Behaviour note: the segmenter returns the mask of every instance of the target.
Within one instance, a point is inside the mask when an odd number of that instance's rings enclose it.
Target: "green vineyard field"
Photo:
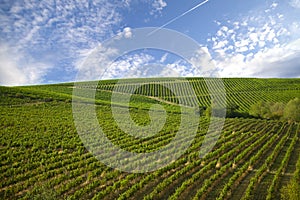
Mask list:
[[[75,128],[72,110],[72,96],[74,88],[81,91],[95,89],[95,106],[99,124],[112,143],[130,152],[153,152],[168,144],[175,137],[180,121],[179,101],[184,106],[198,105],[208,107],[212,104],[211,92],[206,84],[214,83],[214,79],[194,78],[153,78],[145,79],[103,80],[94,88],[95,82],[86,82],[79,84],[70,83],[16,87],[0,87],[0,189],[0,199],[143,199],[147,200],[156,199],[281,199],[281,189],[300,172],[300,124],[281,120],[258,119],[247,115],[251,106],[260,100],[286,103],[295,98],[300,98],[300,79],[266,79],[244,78],[226,78],[222,80],[226,97],[226,105],[232,103],[238,105],[238,110],[244,117],[226,118],[221,134],[213,149],[203,159],[198,156],[211,120],[205,116],[200,116],[197,133],[192,143],[182,156],[167,166],[152,172],[142,173],[127,173],[108,167],[98,160],[86,149]],[[136,123],[142,126],[150,123],[149,108],[154,104],[160,104],[165,108],[167,115],[166,124],[155,136],[144,138],[135,138],[123,132],[115,121],[112,112],[111,105],[118,105],[121,115],[126,108],[121,102],[111,101],[112,93],[116,91],[119,96],[131,93],[133,87],[137,88],[131,96],[129,106],[130,114]],[[186,91],[187,85],[191,86],[195,93],[195,99]],[[173,94],[175,89],[178,95]]]

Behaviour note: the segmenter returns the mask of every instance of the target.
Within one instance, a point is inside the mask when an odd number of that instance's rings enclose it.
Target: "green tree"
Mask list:
[[[284,109],[285,109],[285,105],[281,102],[275,102],[277,103],[273,103],[270,108],[270,111],[272,115],[271,117],[274,119],[279,119],[283,117]]]
[[[260,101],[250,107],[249,114],[255,117],[265,118],[270,119],[272,117],[272,113],[270,109],[271,105],[271,103],[270,102]]]
[[[225,111],[226,113],[226,117],[235,117],[239,116],[239,113],[236,111],[240,108],[239,107],[236,103],[231,102],[227,104],[226,108],[219,105],[215,106],[213,110],[212,107],[210,107],[206,108],[205,113],[206,116],[208,117],[212,116],[217,117],[224,117]]]
[[[279,119],[283,117],[285,106],[283,103],[279,102],[273,103],[275,102],[268,102],[260,101],[250,107],[249,114],[255,117],[258,117],[268,119]]]
[[[299,122],[300,120],[300,100],[299,98],[295,98],[295,99],[289,101],[284,110],[284,118],[288,120],[290,122]]]
[[[229,117],[234,117],[238,116],[237,109],[238,111],[239,107],[236,103],[232,102],[228,103],[228,104],[226,108],[226,116]]]

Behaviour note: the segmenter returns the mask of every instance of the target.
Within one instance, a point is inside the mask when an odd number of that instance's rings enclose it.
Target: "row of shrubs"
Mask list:
[[[216,108],[212,109],[211,107],[205,108],[207,107],[200,107],[200,115],[210,117],[210,116],[219,117],[223,117],[226,112],[226,117],[232,118],[233,117],[261,118],[262,119],[285,120],[292,122],[300,122],[300,98],[296,98],[291,100],[286,104],[279,102],[272,102],[260,101],[250,107],[249,113],[243,113],[239,111],[239,106],[234,103],[230,103],[224,108]]]

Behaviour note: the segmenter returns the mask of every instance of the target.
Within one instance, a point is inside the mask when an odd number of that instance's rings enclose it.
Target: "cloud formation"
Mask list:
[[[49,80],[47,72],[56,71],[60,71],[65,73],[59,73],[61,77],[57,77],[58,80],[70,81],[74,80],[74,74],[79,66],[76,65],[82,60],[83,52],[89,52],[98,46],[103,41],[118,33],[119,28],[123,20],[122,11],[129,9],[134,2],[133,0],[114,0],[110,1],[104,0],[83,1],[79,0],[47,0],[11,1],[5,0],[0,5],[0,44],[1,54],[0,58],[1,70],[1,84],[7,85],[34,84],[40,83],[45,79]],[[143,0],[139,3],[149,4],[150,15],[155,15],[160,14],[167,4],[164,0]],[[125,27],[121,32],[127,39],[132,36],[130,27]],[[36,70],[25,70],[26,66],[30,66]]]
[[[52,67],[45,63],[41,63],[37,62],[28,56],[26,60],[24,60],[24,55],[21,55],[16,52],[11,52],[10,47],[2,44],[0,48],[0,85],[6,85],[11,86],[31,84],[39,83],[43,81],[43,77],[48,71]]]
[[[290,45],[294,42],[299,41],[299,36],[300,26],[296,19],[285,19],[285,14],[280,13],[277,11],[278,3],[273,3],[265,10],[260,10],[250,14],[237,21],[228,21],[225,23],[219,23],[220,28],[216,33],[214,37],[207,39],[211,46],[214,61],[218,68],[221,76],[228,77],[300,77],[300,73],[297,69],[297,65],[299,68],[300,54],[300,46]]]
[[[131,38],[132,36],[131,28],[129,27],[125,27],[123,30],[124,37],[127,38]]]
[[[109,1],[105,0],[82,1],[78,0],[48,0],[10,1],[4,0],[0,5],[0,85],[16,85],[33,84],[64,81],[74,81],[76,72],[84,67],[87,74],[94,75],[90,67],[93,63],[83,66],[82,62],[101,46],[101,43],[115,35],[129,39],[133,37],[133,28],[135,24],[124,23],[124,14],[142,3],[142,7],[147,8],[149,12],[143,17],[151,17],[157,19],[168,5],[165,0],[113,0]],[[300,76],[296,68],[299,63],[299,46],[300,30],[300,23],[297,18],[300,6],[299,0],[291,0],[284,2],[274,1],[264,8],[257,9],[230,20],[225,19],[216,22],[219,28],[212,37],[207,40],[207,44],[203,44],[211,54],[211,58],[218,68],[221,76],[290,77]],[[122,77],[124,69],[130,69],[139,66],[145,65],[157,70],[148,70],[146,74],[194,76],[199,74],[186,63],[179,61],[168,62],[171,56],[166,52],[158,57],[145,53],[124,57],[124,61],[119,60],[120,69],[110,73],[109,77]],[[159,72],[159,67],[163,68],[169,72]],[[142,72],[138,72],[133,76],[144,76]],[[196,57],[188,62],[198,62]],[[113,49],[109,49],[108,53],[113,53]],[[138,62],[133,62],[133,57]],[[92,59],[91,62],[99,62]]]
[[[1,33],[0,45],[1,51],[1,72],[5,71],[6,78],[1,77],[1,84],[9,85],[12,84],[29,84],[40,83],[47,74],[46,70],[57,70],[55,66],[66,67],[72,64],[72,59],[76,59],[82,49],[89,49],[97,46],[99,41],[113,34],[112,29],[122,20],[120,15],[117,11],[118,6],[122,6],[117,2],[100,0],[92,1],[71,1],[67,0],[57,1],[52,0],[46,1],[33,0],[31,1],[8,1],[4,4],[1,4],[0,21]],[[13,76],[17,72],[22,72],[23,76]],[[31,66],[35,70],[28,70],[27,66]]]
[[[291,6],[295,8],[300,9],[300,0],[291,0],[290,3]]]
[[[152,11],[150,13],[151,15],[155,15],[153,14],[157,13],[161,14],[162,10],[167,6],[167,3],[163,0],[154,0],[152,3],[152,7],[153,7]]]

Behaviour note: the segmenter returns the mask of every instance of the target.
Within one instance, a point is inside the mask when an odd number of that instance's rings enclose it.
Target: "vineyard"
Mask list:
[[[69,83],[49,85],[14,87],[0,87],[0,163],[0,199],[144,199],[246,199],[281,199],[281,189],[295,177],[299,177],[300,167],[300,124],[281,120],[260,119],[249,116],[244,117],[226,118],[221,134],[212,151],[200,158],[199,153],[211,120],[205,116],[200,116],[196,135],[188,149],[179,158],[168,165],[153,172],[141,173],[127,173],[108,167],[94,157],[86,148],[76,130],[72,110],[72,96],[74,88],[80,91],[95,90],[95,109],[99,124],[112,143],[127,151],[136,153],[157,151],[173,140],[179,128],[181,117],[180,106],[188,107],[194,105],[209,107],[212,103],[212,94],[209,84],[217,84],[214,79],[194,78],[155,78],[147,79],[106,80],[98,82]],[[224,106],[231,103],[237,104],[239,113],[248,113],[251,106],[260,100],[286,103],[290,100],[300,96],[300,79],[275,79],[230,78],[222,80],[226,96]],[[141,127],[151,123],[149,108],[154,104],[159,104],[165,109],[167,117],[163,127],[154,137],[136,138],[124,132],[117,124],[112,113],[112,105],[117,105],[121,118],[127,108],[121,102],[111,101],[113,93],[120,96],[131,94],[129,108],[131,118]],[[191,95],[188,90],[190,85],[196,96]],[[222,95],[216,94],[217,98]]]

